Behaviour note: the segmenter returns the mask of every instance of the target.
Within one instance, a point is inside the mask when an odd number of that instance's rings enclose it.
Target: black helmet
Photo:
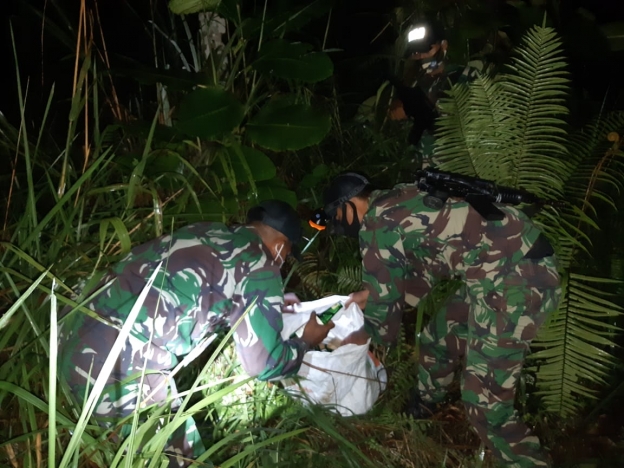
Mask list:
[[[323,192],[324,212],[330,217],[334,217],[338,208],[351,198],[357,196],[367,187],[371,185],[367,177],[361,174],[354,172],[346,172],[338,175]]]
[[[260,222],[273,228],[286,236],[290,241],[293,247],[300,242],[302,235],[302,229],[299,215],[291,205],[283,201],[273,199],[263,201],[248,210],[247,215],[247,222]]]

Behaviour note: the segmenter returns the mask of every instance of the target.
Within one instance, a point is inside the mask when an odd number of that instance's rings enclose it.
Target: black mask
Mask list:
[[[338,235],[342,235],[353,238],[358,238],[361,225],[357,215],[357,211],[353,202],[347,201],[342,206],[342,210],[343,214],[342,218],[339,222],[334,218],[332,234]],[[351,224],[347,223],[346,208],[346,204],[350,205],[353,211],[353,219]]]

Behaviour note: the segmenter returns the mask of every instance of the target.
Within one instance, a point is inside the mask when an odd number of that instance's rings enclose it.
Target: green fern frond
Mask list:
[[[340,294],[348,294],[352,292],[362,290],[361,271],[361,266],[346,266],[339,269],[333,279],[333,292]]]
[[[540,331],[532,347],[540,350],[528,357],[532,361],[536,361],[538,365],[532,368],[537,371],[537,394],[541,395],[548,411],[555,412],[564,417],[575,414],[582,405],[582,398],[596,399],[599,387],[605,384],[616,359],[604,349],[615,346],[613,339],[614,333],[618,330],[614,323],[623,313],[624,309],[607,299],[609,294],[591,285],[613,283],[616,281],[571,274],[564,286],[564,294],[561,305],[552,318]]]
[[[336,272],[329,271],[326,266],[322,266],[319,255],[314,254],[305,254],[297,269],[297,275],[303,288],[306,293],[315,298],[323,297],[332,294],[347,295],[351,293],[362,289],[361,276],[361,265],[349,266],[340,267]]]
[[[568,270],[578,258],[579,252],[589,254],[588,248],[591,244],[591,239],[582,227],[587,226],[598,227],[593,219],[576,206],[571,205],[556,213],[544,210],[535,217],[534,221],[544,232],[548,236],[556,251],[559,264],[559,270],[564,271]]]
[[[610,187],[618,191],[622,188],[622,152],[613,148],[613,142],[608,141],[608,134],[624,131],[624,112],[612,112],[595,120],[589,124],[581,131],[571,135],[568,144],[570,157],[569,164],[570,173],[566,185],[566,198],[591,211],[596,211],[591,204],[591,197],[598,197],[613,206],[613,202],[601,187]]]
[[[560,193],[563,187],[563,182],[557,175],[565,168],[565,162],[560,158],[567,153],[564,121],[559,117],[569,113],[564,104],[568,91],[568,80],[564,69],[566,65],[562,53],[562,44],[553,28],[535,27],[526,34],[510,68],[516,73],[503,75],[500,80],[506,92],[502,94],[508,104],[509,114],[507,124],[517,129],[517,134],[507,141],[512,145],[506,150],[517,184],[543,196],[553,194],[553,189]],[[544,169],[543,173],[535,170]]]
[[[533,27],[525,37],[510,68],[514,73],[501,74],[493,78],[485,76],[479,78],[469,85],[457,84],[448,92],[448,97],[440,100],[440,106],[444,115],[438,121],[440,130],[437,134],[436,155],[441,169],[473,175],[496,181],[503,185],[524,188],[546,198],[559,197],[563,190],[563,174],[567,174],[564,121],[560,117],[568,112],[564,104],[568,88],[561,42],[552,28]]]
[[[315,298],[322,297],[323,289],[323,278],[326,273],[321,269],[318,256],[309,253],[303,254],[303,259],[298,265],[296,272],[305,293]]]
[[[597,210],[594,205],[595,201],[601,201],[615,209],[617,208],[609,192],[619,193],[623,189],[624,171],[624,153],[606,138],[609,134],[616,135],[624,129],[624,112],[613,112],[593,121],[582,130],[571,135],[567,144],[569,157],[566,174],[562,174],[565,181],[565,199],[569,206],[562,210],[559,217],[548,217],[542,212],[536,219],[557,245],[557,252],[562,268],[566,269],[570,267],[580,251],[587,253],[591,242],[587,229],[599,229]],[[559,231],[555,235],[551,230]]]
[[[452,87],[447,93],[447,97],[441,99],[439,104],[443,114],[438,121],[439,130],[436,135],[436,158],[441,168],[445,170],[500,180],[501,169],[497,163],[496,155],[492,149],[497,153],[498,144],[494,144],[499,136],[490,130],[495,121],[498,110],[496,102],[496,95],[500,92],[499,85],[486,75],[478,78],[470,86],[463,84],[458,84]],[[494,168],[489,171],[487,167],[494,162]]]

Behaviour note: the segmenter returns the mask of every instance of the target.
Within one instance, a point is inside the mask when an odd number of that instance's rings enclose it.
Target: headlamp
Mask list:
[[[427,33],[427,30],[425,26],[419,26],[412,29],[408,32],[408,42],[420,41],[424,39]]]
[[[309,225],[313,228],[319,231],[325,230],[327,226],[329,218],[322,208],[314,211],[309,221]]]

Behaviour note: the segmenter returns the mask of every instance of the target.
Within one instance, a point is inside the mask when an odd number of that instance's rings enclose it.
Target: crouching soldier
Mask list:
[[[325,213],[334,221],[334,231],[359,239],[364,290],[350,295],[365,313],[366,327],[346,338],[343,343],[365,343],[369,335],[377,342],[391,342],[397,337],[405,306],[415,307],[439,279],[459,277],[465,284],[434,316],[422,332],[419,359],[419,398],[429,405],[441,402],[458,366],[464,361],[461,377],[461,396],[469,419],[482,441],[506,467],[523,468],[549,466],[549,458],[540,448],[539,441],[523,422],[514,408],[515,390],[527,351],[539,328],[557,307],[561,295],[560,282],[553,250],[546,238],[527,216],[512,206],[496,205],[502,215],[498,220],[486,220],[471,204],[462,199],[452,197],[436,206],[427,202],[427,195],[414,184],[400,184],[389,190],[374,190],[365,176],[355,173],[345,173],[335,178],[324,193]]]
[[[245,371],[261,380],[279,379],[297,373],[306,350],[322,342],[334,324],[320,325],[313,316],[306,325],[302,337],[285,340],[281,338],[284,297],[280,267],[301,237],[301,223],[296,211],[285,202],[270,199],[248,210],[246,225],[228,226],[220,223],[208,222],[193,224],[134,248],[126,258],[113,266],[100,284],[112,283],[88,303],[87,307],[109,322],[121,327],[151,275],[162,260],[162,266],[142,306],[131,333],[122,350],[94,412],[94,416],[102,421],[114,421],[129,415],[138,407],[162,402],[176,395],[175,381],[167,375],[178,364],[177,357],[188,355],[207,336],[234,325],[249,308],[247,314],[235,330],[234,338],[238,355]],[[87,387],[92,387],[119,333],[118,329],[78,311],[73,311],[62,326],[59,343],[60,370],[78,401],[83,401]],[[181,429],[183,436],[172,437],[167,449],[171,466],[186,466],[204,450],[193,420],[189,419]],[[145,365],[144,385],[139,389],[140,376]]]

